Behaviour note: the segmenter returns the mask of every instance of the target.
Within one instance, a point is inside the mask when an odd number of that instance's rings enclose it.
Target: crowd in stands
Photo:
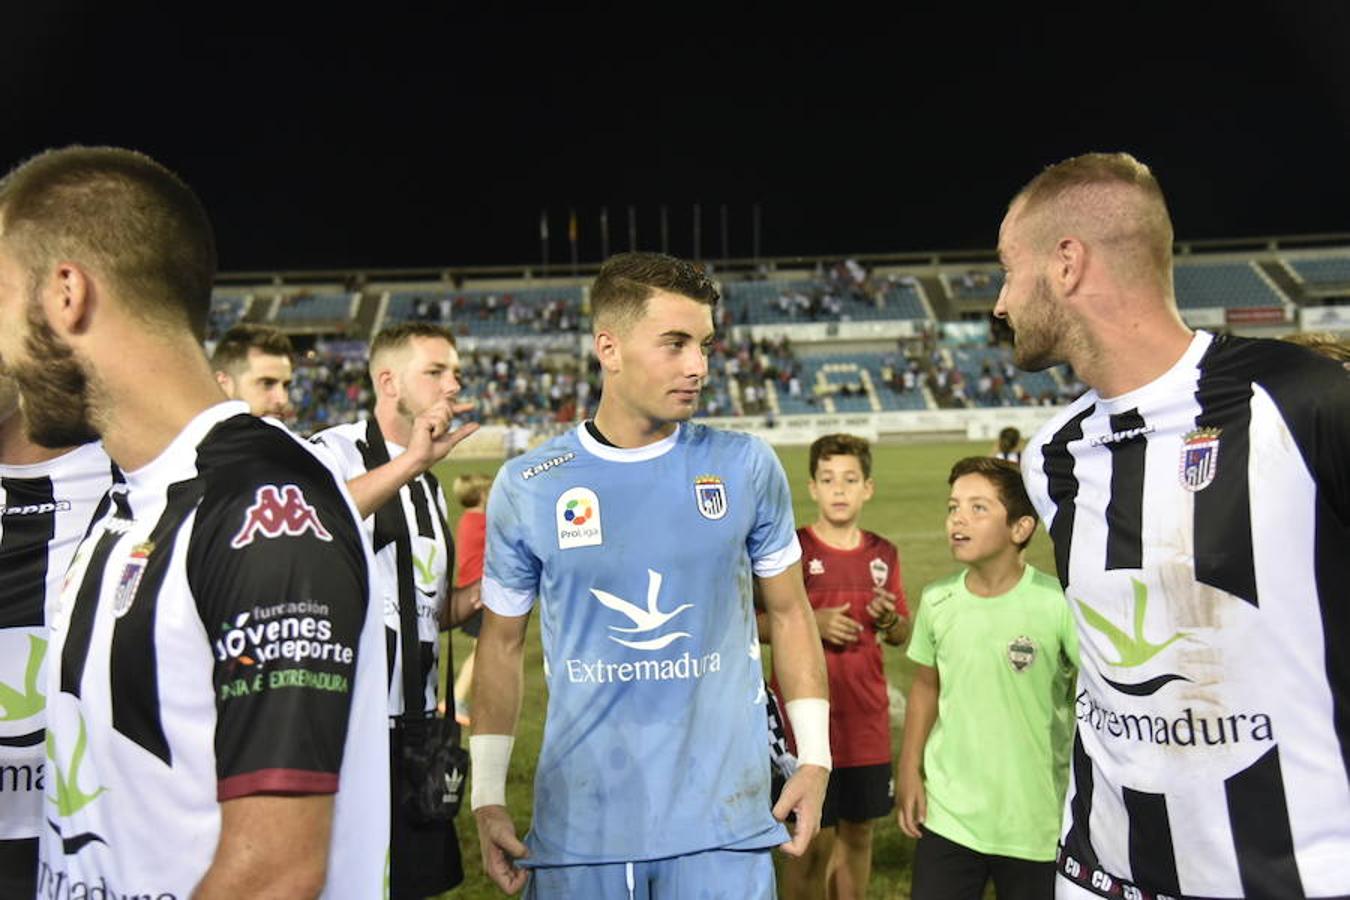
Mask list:
[[[873,389],[910,397],[926,388],[932,400],[912,400],[921,409],[935,402],[939,408],[1047,405],[1068,401],[1082,392],[1082,385],[1069,372],[1057,378],[1046,373],[1018,373],[1006,347],[944,346],[921,340],[902,343],[890,354],[859,354],[859,367],[872,371]],[[534,428],[578,421],[593,414],[600,394],[600,374],[597,361],[522,343],[510,350],[466,350],[461,358],[464,393],[478,404],[472,418],[486,424],[523,424]],[[780,406],[803,411],[820,407],[826,397],[864,396],[867,390],[860,382],[836,378],[820,384],[786,338],[753,340],[719,339],[709,352],[709,374],[701,398],[700,417],[765,415],[776,411],[771,396],[777,396]],[[291,394],[298,432],[305,433],[361,418],[371,399],[363,342],[345,342],[297,356]]]
[[[564,290],[553,292],[533,290],[526,293],[479,291],[433,296],[413,296],[406,319],[452,324],[457,334],[464,336],[475,332],[475,325],[500,322],[512,330],[538,334],[573,333],[581,331],[584,323],[577,290]]]

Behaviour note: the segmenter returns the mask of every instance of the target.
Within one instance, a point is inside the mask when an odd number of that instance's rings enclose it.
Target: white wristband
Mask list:
[[[798,764],[819,766],[829,770],[833,767],[829,738],[829,701],[821,698],[800,698],[786,702],[786,713],[793,730],[797,751]]]
[[[483,806],[506,805],[505,795],[507,775],[514,739],[512,735],[486,734],[469,736],[469,747],[471,766],[471,809],[476,810]]]

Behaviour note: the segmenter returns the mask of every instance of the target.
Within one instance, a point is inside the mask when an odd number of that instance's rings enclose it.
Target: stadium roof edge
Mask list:
[[[569,263],[436,267],[364,267],[334,269],[221,272],[216,281],[218,286],[272,284],[278,287],[322,283],[360,285],[373,282],[434,281],[452,282],[457,279],[505,278],[522,279],[590,276],[599,271],[600,262],[574,264]],[[914,251],[887,253],[833,253],[805,256],[717,259],[708,259],[716,272],[752,272],[764,265],[771,270],[811,268],[817,264],[848,258],[870,265],[929,267],[968,263],[993,263],[997,259],[993,249],[976,250]],[[1180,241],[1174,245],[1177,256],[1245,250],[1275,251],[1350,245],[1350,232]]]

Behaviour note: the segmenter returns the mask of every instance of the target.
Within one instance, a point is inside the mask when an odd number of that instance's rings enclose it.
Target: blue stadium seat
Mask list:
[[[1252,262],[1212,263],[1193,263],[1179,262],[1175,268],[1175,289],[1179,308],[1206,308],[1279,307],[1284,305],[1284,300],[1277,292],[1258,272]]]

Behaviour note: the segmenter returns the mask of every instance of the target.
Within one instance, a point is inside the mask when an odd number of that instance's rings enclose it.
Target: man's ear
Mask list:
[[[1060,239],[1056,245],[1053,256],[1053,269],[1052,276],[1059,286],[1061,296],[1069,296],[1075,291],[1082,281],[1087,261],[1087,248],[1079,239],[1072,237],[1065,237]]]
[[[214,371],[214,378],[226,396],[232,399],[236,398],[235,389],[235,380],[227,373],[223,371]]]
[[[51,324],[63,334],[81,334],[90,327],[99,296],[96,283],[84,267],[70,260],[62,260],[54,266],[42,296]]]
[[[618,373],[621,368],[620,342],[614,330],[608,328],[597,331],[594,337],[594,349],[598,360],[603,370],[608,373]]]

